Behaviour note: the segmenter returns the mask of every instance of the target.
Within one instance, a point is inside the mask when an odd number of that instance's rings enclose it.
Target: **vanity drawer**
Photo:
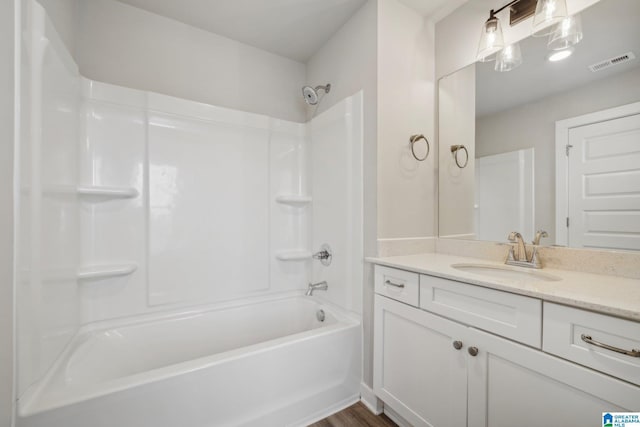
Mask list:
[[[419,274],[402,270],[376,265],[375,268],[375,292],[379,294],[417,307],[419,302]]]
[[[542,319],[542,301],[537,299],[467,284],[428,275],[420,275],[420,307],[424,309],[496,334],[541,349]]]
[[[619,350],[631,351],[636,350],[640,356],[640,322],[631,321],[570,307],[544,302],[543,350],[569,360],[611,375],[640,386],[640,358],[618,352],[612,349],[603,348],[597,344],[603,344]],[[584,334],[585,340],[581,339]]]

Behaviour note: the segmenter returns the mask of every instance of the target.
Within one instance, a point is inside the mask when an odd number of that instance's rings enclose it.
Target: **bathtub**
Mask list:
[[[81,330],[47,375],[19,400],[18,427],[166,427],[265,426],[307,425],[358,400],[360,379],[360,325],[359,320],[308,297],[296,296],[224,305],[213,309],[149,316],[126,322],[95,324]]]

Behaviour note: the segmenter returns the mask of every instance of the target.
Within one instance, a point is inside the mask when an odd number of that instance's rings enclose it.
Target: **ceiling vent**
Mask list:
[[[588,68],[593,72],[597,72],[609,68],[613,66],[619,65],[635,59],[635,56],[633,52],[628,52],[608,59],[588,66]]]

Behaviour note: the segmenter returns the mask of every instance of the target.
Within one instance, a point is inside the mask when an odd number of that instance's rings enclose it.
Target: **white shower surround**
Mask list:
[[[254,358],[255,344],[234,350],[234,363],[248,362],[237,373],[268,371],[274,382],[303,380],[308,370],[308,382],[298,382],[298,392],[309,396],[306,416],[320,415],[356,399],[361,374],[359,313],[362,278],[362,92],[349,97],[305,125],[83,79],[39,4],[29,1],[28,30],[40,36],[30,40],[25,121],[29,143],[21,148],[21,214],[26,217],[19,234],[21,277],[18,292],[19,413],[32,417],[18,419],[18,427],[38,420],[38,400],[64,357],[82,361],[83,355],[75,346],[88,330],[122,327],[156,316],[149,330],[162,324],[161,320],[187,309],[197,311],[213,305],[246,305],[257,299],[280,299],[300,295],[309,280],[329,280],[329,290],[313,299],[352,313],[357,317],[317,333],[299,333],[259,346],[264,358]],[[334,264],[326,269],[312,265],[311,254],[324,242],[334,246]],[[155,379],[147,387],[160,387],[162,396],[171,396],[171,386],[163,388],[154,364],[141,364],[139,375]],[[256,388],[255,375],[225,378],[225,385],[206,383],[223,396],[227,385],[247,380],[246,389]],[[189,363],[192,370],[171,377],[178,382],[191,382],[206,364],[198,364],[212,354]],[[327,350],[340,356],[328,369],[338,376],[321,374],[322,357]],[[85,409],[110,403],[106,395],[91,401]],[[141,392],[132,382],[119,397]],[[285,343],[292,343],[293,359],[286,359]],[[224,337],[237,333],[224,321]],[[328,381],[341,391],[317,388]],[[263,402],[272,409],[283,405],[277,400]],[[301,419],[302,412],[289,412],[289,420]],[[210,423],[217,424],[215,414],[208,413]],[[61,383],[54,393],[64,393]],[[110,359],[97,361],[107,367]],[[274,358],[286,361],[270,365]],[[78,409],[74,404],[61,411]],[[44,418],[51,425],[57,418]]]
[[[171,305],[184,306],[301,289],[311,280],[329,280],[328,300],[355,313],[361,310],[362,257],[362,92],[349,97],[305,125],[83,79],[85,123],[81,157],[80,180],[96,188],[104,186],[135,190],[141,197],[86,204],[82,211],[82,253],[84,265],[127,264],[138,266],[134,275],[110,279],[108,287],[86,285],[82,290],[82,323],[152,311]],[[330,244],[338,255],[330,268],[310,264],[310,255],[324,243]]]

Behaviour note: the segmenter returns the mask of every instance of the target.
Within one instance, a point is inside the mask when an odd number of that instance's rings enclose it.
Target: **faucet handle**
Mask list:
[[[549,236],[547,232],[544,230],[541,229],[536,232],[534,240],[531,242],[535,245],[539,245],[540,243],[541,238],[545,238]]]
[[[513,231],[508,236],[508,240],[511,242],[517,242],[518,239],[523,237],[521,235],[519,232]]]

